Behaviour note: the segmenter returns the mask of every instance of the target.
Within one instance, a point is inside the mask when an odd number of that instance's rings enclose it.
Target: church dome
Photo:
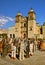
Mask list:
[[[35,13],[33,9],[31,8],[28,14],[31,13]]]
[[[19,11],[17,15],[22,15]]]
[[[31,8],[30,12],[34,12],[33,8],[32,10]]]

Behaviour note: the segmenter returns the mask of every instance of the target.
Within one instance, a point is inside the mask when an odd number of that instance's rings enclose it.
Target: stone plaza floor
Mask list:
[[[25,58],[25,59],[21,61],[17,59],[13,60],[11,58],[10,59],[8,55],[6,58],[1,58],[0,56],[0,65],[45,65],[45,51],[35,51],[32,57],[31,55],[29,58]]]

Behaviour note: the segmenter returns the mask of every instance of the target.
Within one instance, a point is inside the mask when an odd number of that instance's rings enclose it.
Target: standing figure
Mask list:
[[[2,49],[3,49],[2,53],[2,57],[5,57],[7,54],[8,49],[7,48],[8,46],[7,37],[4,36],[3,40],[2,38]]]
[[[20,55],[19,59],[22,60],[24,60],[24,40],[21,40],[20,51]]]
[[[30,57],[29,56],[29,40],[27,40],[26,51],[26,58]]]
[[[0,38],[0,52],[2,55],[2,38]]]
[[[10,56],[12,55],[10,53],[12,52],[11,47],[12,49],[12,38],[13,37],[9,38],[8,48],[8,52]]]
[[[34,44],[32,40],[30,43],[29,49],[30,47],[30,51],[29,53],[32,57],[33,54]]]
[[[12,59],[16,59],[16,47],[15,42],[15,38],[13,38],[12,41],[11,48],[12,52],[11,53],[11,57]]]
[[[37,48],[38,42],[36,39],[34,42],[35,47],[34,49],[36,52]]]
[[[18,48],[18,60],[20,56],[20,49],[21,41],[19,37]]]

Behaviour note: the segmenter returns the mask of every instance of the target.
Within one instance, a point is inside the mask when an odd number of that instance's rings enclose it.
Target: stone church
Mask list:
[[[40,39],[38,38],[44,39],[45,37],[45,33],[43,32],[45,32],[44,28],[45,30],[45,25],[41,26],[40,27],[39,23],[36,22],[36,14],[34,10],[32,9],[30,9],[29,13],[28,11],[28,16],[24,17],[26,16],[22,16],[22,15],[19,11],[18,14],[17,13],[15,20],[16,18],[15,23],[15,36],[19,37],[20,38],[26,37],[29,38],[34,38],[37,39],[35,38]]]

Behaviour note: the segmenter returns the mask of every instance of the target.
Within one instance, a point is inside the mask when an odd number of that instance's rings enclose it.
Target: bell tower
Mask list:
[[[19,23],[21,20],[22,15],[19,11],[16,17],[16,23]]]
[[[16,37],[21,37],[21,27],[22,15],[20,12],[18,12],[15,19],[15,29]]]
[[[28,13],[28,38],[34,38],[34,34],[36,33],[36,14],[32,8],[31,8],[29,12]]]
[[[36,14],[32,8],[31,9],[28,13],[28,20],[36,20]]]

